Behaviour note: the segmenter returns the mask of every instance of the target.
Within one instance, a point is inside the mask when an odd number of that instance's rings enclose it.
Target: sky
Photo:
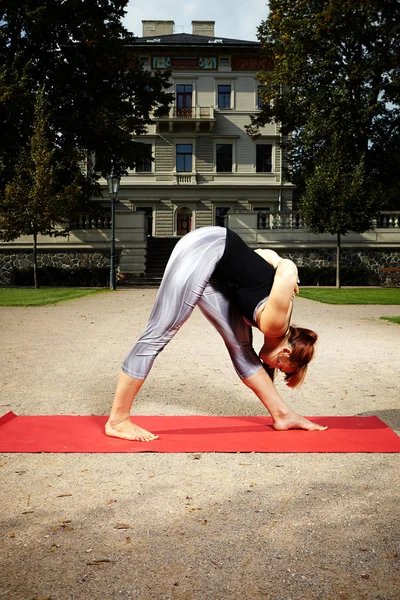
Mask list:
[[[208,20],[215,21],[215,36],[250,41],[257,41],[257,28],[266,17],[268,12],[267,5],[267,0],[129,0],[124,24],[126,28],[137,36],[142,37],[142,20],[173,20],[175,24],[175,33],[192,33],[191,20]]]

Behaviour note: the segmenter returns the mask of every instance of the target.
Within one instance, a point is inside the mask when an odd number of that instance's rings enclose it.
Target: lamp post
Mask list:
[[[120,180],[120,176],[116,173],[113,167],[109,176],[107,177],[109,192],[111,200],[111,243],[110,266],[110,290],[116,290],[115,265],[115,206],[119,191]]]

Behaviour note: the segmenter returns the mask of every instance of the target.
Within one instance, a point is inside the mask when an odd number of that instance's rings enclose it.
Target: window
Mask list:
[[[256,172],[272,172],[272,144],[256,144]]]
[[[257,108],[261,110],[265,102],[263,100],[263,95],[266,89],[266,86],[260,85],[258,85],[257,92]]]
[[[230,209],[230,207],[216,207],[215,214],[215,225],[218,226],[224,227],[225,226],[225,222],[226,216],[228,213]]]
[[[151,167],[152,159],[151,161],[152,149],[152,145],[147,143],[142,145],[145,146],[144,151],[144,156],[138,162],[136,166],[136,172],[151,172],[152,168]]]
[[[176,144],[176,168],[177,172],[192,172],[192,144]]]
[[[232,144],[216,144],[216,172],[232,172]]]
[[[231,85],[218,85],[218,108],[227,109],[231,108]]]
[[[230,57],[220,57],[220,61],[219,61],[221,66],[230,66],[231,62],[230,59]]]
[[[177,116],[183,116],[190,117],[192,113],[192,96],[193,86],[188,84],[182,85],[176,85],[176,94]]]

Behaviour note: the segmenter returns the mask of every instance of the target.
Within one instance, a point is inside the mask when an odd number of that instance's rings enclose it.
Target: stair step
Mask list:
[[[148,238],[147,242],[146,272],[143,277],[135,277],[132,273],[133,269],[127,267],[135,266],[135,256],[129,256],[131,252],[125,252],[121,259],[120,267],[122,266],[126,268],[126,272],[123,279],[118,280],[118,287],[145,288],[152,288],[159,287],[165,270],[166,265],[173,250],[180,238]],[[122,274],[124,268],[120,268]]]

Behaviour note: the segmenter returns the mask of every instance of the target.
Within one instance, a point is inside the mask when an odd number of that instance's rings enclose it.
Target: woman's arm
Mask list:
[[[282,259],[275,251],[268,249],[263,249],[259,248],[254,251],[263,258],[267,262],[276,269],[279,263]]]
[[[284,402],[271,379],[263,368],[262,363],[252,347],[251,330],[246,324],[228,295],[215,288],[212,284],[208,284],[198,304],[199,308],[223,338],[237,372],[244,384],[254,392],[272,416],[274,429],[282,430],[295,428],[313,430],[321,430],[326,428],[315,424],[290,409]]]
[[[263,308],[257,316],[257,325],[264,335],[268,337],[279,337],[285,334],[288,328],[292,309],[292,302],[293,296],[298,290],[298,274],[296,265],[290,259],[280,259],[277,266],[273,285],[269,296]]]

